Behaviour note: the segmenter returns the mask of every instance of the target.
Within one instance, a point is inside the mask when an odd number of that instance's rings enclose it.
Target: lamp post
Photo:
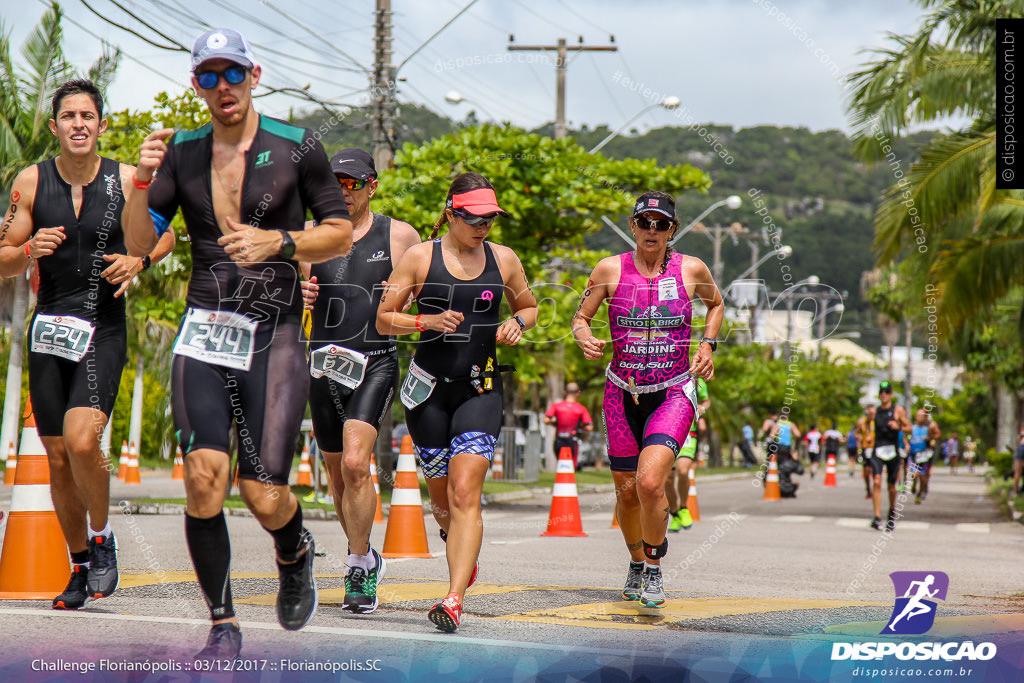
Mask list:
[[[673,96],[669,96],[656,103],[645,107],[616,130],[610,134],[588,152],[591,154],[595,153],[601,149],[630,125],[634,121],[647,112],[658,107],[670,110],[676,109],[680,104],[680,98]]]
[[[789,358],[792,342],[792,325],[793,297],[794,291],[805,285],[817,286],[820,282],[820,278],[816,275],[812,275],[794,284],[783,293],[787,311],[786,336],[786,358]]]
[[[457,91],[452,90],[447,92],[445,95],[445,101],[453,105],[457,105],[463,102],[465,102],[477,107],[490,119],[497,122],[499,120],[481,105],[474,101],[464,97]]]
[[[694,219],[686,226],[678,231],[671,242],[672,244],[679,239],[692,229],[706,216],[716,209],[722,206],[728,206],[728,208],[735,210],[741,206],[742,202],[741,198],[737,195],[731,195],[725,199],[714,203]]]
[[[756,271],[760,265],[774,256],[780,254],[784,257],[790,256],[793,251],[791,246],[787,245],[782,245],[763,256],[742,274],[731,282],[728,291],[733,291],[736,285],[746,279],[748,275]],[[756,337],[756,310],[759,303],[759,293],[750,306],[750,341],[752,345],[755,341]],[[715,270],[720,270],[720,264],[716,264]],[[719,276],[715,274],[716,282]]]

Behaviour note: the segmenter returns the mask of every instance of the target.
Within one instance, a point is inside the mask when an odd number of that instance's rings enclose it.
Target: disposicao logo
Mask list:
[[[896,598],[892,613],[879,635],[922,635],[932,628],[936,616],[937,604],[935,600],[945,601],[949,586],[949,576],[942,571],[902,571],[889,574],[894,586]],[[972,641],[954,642],[883,642],[833,643],[831,660],[880,660],[887,656],[894,656],[898,659],[924,661],[989,660],[995,657],[997,650],[995,643],[985,642],[976,644]]]

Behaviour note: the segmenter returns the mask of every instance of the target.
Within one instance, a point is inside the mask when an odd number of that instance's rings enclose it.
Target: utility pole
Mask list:
[[[713,255],[712,274],[716,284],[722,288],[722,272],[724,265],[721,256],[721,249],[722,243],[726,237],[730,237],[735,245],[742,239],[749,242],[754,251],[752,262],[752,266],[758,262],[758,242],[764,239],[763,235],[752,232],[736,221],[728,226],[706,226],[699,222],[693,230],[703,234],[713,242]],[[757,274],[755,269],[752,279],[757,279]]]
[[[373,156],[376,168],[380,171],[391,168],[393,163],[394,125],[396,117],[396,107],[394,69],[392,62],[392,21],[391,0],[376,0],[374,62],[371,86],[372,104]]]
[[[566,95],[567,53],[571,51],[579,52],[590,51],[605,51],[612,52],[617,51],[617,46],[584,46],[580,36],[578,45],[569,46],[565,38],[559,38],[556,45],[508,45],[508,51],[556,51],[556,112],[554,128],[554,139],[560,139],[566,137],[567,132],[566,115]]]

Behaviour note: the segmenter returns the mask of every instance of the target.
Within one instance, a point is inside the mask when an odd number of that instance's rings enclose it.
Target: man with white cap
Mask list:
[[[200,658],[237,658],[242,642],[232,604],[229,578],[230,544],[222,507],[230,476],[229,434],[233,424],[237,433],[239,491],[251,512],[274,539],[280,582],[277,603],[278,620],[285,629],[299,630],[312,618],[318,602],[313,574],[314,542],[303,526],[300,506],[287,484],[309,385],[302,338],[297,261],[320,262],[348,252],[352,230],[345,201],[319,140],[303,129],[255,113],[251,94],[262,72],[242,34],[223,28],[206,31],[192,48],[192,84],[210,109],[211,123],[191,131],[158,130],[146,137],[133,183],[139,192],[130,195],[125,210],[133,229],[125,234],[130,254],[145,254],[181,208],[190,239],[193,262],[185,315],[175,344],[172,365],[172,402],[176,433],[185,458],[186,538],[201,589],[210,607],[213,627]],[[304,230],[307,209],[318,225]]]

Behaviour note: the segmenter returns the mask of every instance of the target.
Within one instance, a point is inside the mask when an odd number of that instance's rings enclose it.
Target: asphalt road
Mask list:
[[[859,680],[847,663],[828,660],[832,642],[877,638],[893,610],[894,588],[888,574],[895,571],[945,572],[950,588],[927,638],[995,642],[1005,663],[1022,666],[1024,526],[1002,520],[980,476],[936,474],[930,497],[919,506],[908,496],[895,531],[890,536],[868,528],[871,514],[860,479],[840,471],[838,488],[826,488],[805,476],[797,500],[766,502],[753,476],[698,483],[701,521],[690,530],[670,535],[669,554],[663,563],[669,600],[664,610],[643,609],[619,598],[628,560],[619,531],[611,528],[613,493],[584,493],[579,500],[586,538],[543,538],[551,497],[486,505],[479,580],[466,597],[462,628],[456,635],[441,634],[426,620],[426,613],[447,591],[444,549],[431,518],[426,523],[433,559],[391,559],[377,613],[358,617],[342,610],[345,539],[336,521],[308,521],[322,555],[316,561],[321,606],[311,624],[299,632],[284,632],[276,623],[273,605],[277,582],[270,538],[252,518],[229,516],[234,597],[244,636],[242,672],[216,675],[216,680],[260,681],[373,680],[825,680]],[[192,680],[200,675],[187,669],[208,632],[207,609],[192,575],[180,516],[116,514],[111,519],[119,544],[122,583],[116,594],[73,613],[56,613],[43,601],[0,602],[0,680]],[[104,671],[55,673],[51,667],[82,668],[106,658],[114,667],[182,668],[165,676],[146,671]],[[383,543],[385,524],[374,526],[374,546]],[[947,680],[996,680],[990,675],[952,677]],[[169,488],[180,484],[153,480],[147,486]],[[0,495],[4,507],[11,496],[9,486]],[[114,485],[115,502],[127,489]]]

